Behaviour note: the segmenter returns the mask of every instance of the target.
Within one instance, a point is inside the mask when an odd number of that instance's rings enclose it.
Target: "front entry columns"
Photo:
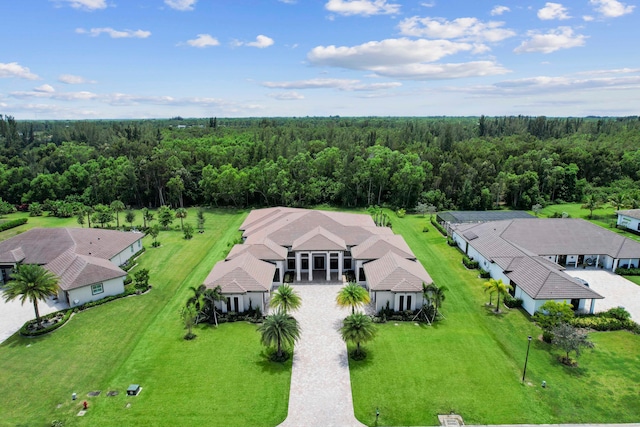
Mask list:
[[[613,269],[614,273],[616,269],[617,269],[619,261],[619,259],[614,259],[612,271]]]
[[[338,275],[337,279],[339,283],[340,282],[342,281],[342,272],[344,260],[344,255],[343,251],[339,251],[338,254]]]
[[[326,280],[329,281],[331,280],[330,271],[330,252],[326,252],[325,257],[326,255],[326,262],[325,266],[326,270]]]
[[[295,255],[295,259],[296,273],[297,281],[301,281],[301,254],[300,252],[296,252]]]

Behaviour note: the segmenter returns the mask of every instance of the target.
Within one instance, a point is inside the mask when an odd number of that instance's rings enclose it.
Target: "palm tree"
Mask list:
[[[196,307],[192,304],[188,303],[181,311],[181,317],[184,323],[185,328],[189,331],[184,337],[185,339],[190,340],[196,337],[196,335],[192,333],[192,329],[195,324],[197,324],[198,311]]]
[[[119,200],[114,200],[110,205],[111,210],[115,212],[116,214],[116,223],[117,221],[116,229],[120,228],[119,227],[119,212],[123,211],[125,208],[125,206],[123,202]]]
[[[449,289],[445,286],[438,286],[434,283],[427,285],[423,284],[423,295],[428,302],[433,305],[434,309],[433,318],[430,320],[433,321],[438,313],[443,301],[446,299],[445,291]]]
[[[179,218],[181,222],[181,229],[184,229],[183,220],[183,219],[187,217],[188,213],[187,209],[181,207],[181,208],[176,209],[175,214],[176,218]]]
[[[294,290],[291,286],[287,284],[282,284],[274,293],[270,301],[270,306],[282,311],[282,312],[286,314],[290,311],[295,310],[299,308],[301,304],[301,298]]]
[[[336,303],[341,307],[352,307],[352,314],[355,313],[355,308],[360,307],[370,302],[370,296],[366,290],[358,284],[354,282],[350,282],[340,290],[336,297]]]
[[[495,313],[499,313],[500,299],[500,295],[506,295],[508,291],[513,289],[511,285],[504,283],[501,279],[497,280],[492,278],[484,283],[485,292],[490,292],[490,294],[497,293],[497,302],[496,306]]]
[[[41,326],[41,321],[38,306],[38,300],[44,300],[49,297],[57,294],[59,278],[38,264],[18,264],[13,274],[4,291],[4,298],[6,302],[11,301],[19,297],[22,305],[28,299],[33,303],[37,324]]]
[[[264,323],[257,328],[261,335],[261,341],[265,346],[269,346],[276,344],[277,348],[276,357],[279,361],[283,360],[282,344],[291,346],[300,338],[300,330],[299,325],[296,319],[288,315],[284,311],[279,311],[266,317]]]
[[[610,203],[612,204],[616,211],[617,211],[625,207],[627,203],[627,196],[623,193],[617,193],[610,199]]]
[[[594,210],[599,208],[600,206],[600,202],[594,194],[587,196],[586,200],[585,198],[585,203],[580,207],[583,209],[588,209],[590,212],[589,218],[592,219]]]
[[[210,309],[213,314],[214,320],[215,325],[218,326],[216,309],[215,302],[220,301],[226,301],[227,297],[223,295],[221,291],[221,287],[219,285],[211,289],[205,289],[203,296],[205,303],[205,307],[210,305]]]
[[[341,338],[346,342],[351,342],[356,344],[356,349],[353,354],[354,359],[360,359],[364,357],[364,353],[361,351],[360,344],[372,340],[375,336],[377,331],[370,317],[362,313],[354,313],[343,320],[343,325],[340,329]]]

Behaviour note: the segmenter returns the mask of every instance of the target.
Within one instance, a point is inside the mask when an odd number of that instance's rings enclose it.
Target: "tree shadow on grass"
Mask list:
[[[550,365],[555,369],[562,369],[565,374],[573,378],[579,378],[583,377],[588,374],[589,370],[579,364],[579,362],[575,365],[570,366],[562,362],[564,355],[553,351],[549,351]]]
[[[354,360],[352,356],[353,351],[355,350],[355,346],[353,347],[349,346],[348,351],[348,362],[350,370],[355,371],[368,368],[375,362],[375,352],[371,350],[371,351],[366,348],[362,348],[362,350],[366,355],[365,359],[358,360]]]
[[[509,312],[503,309],[502,309],[497,312],[495,310],[495,305],[491,305],[491,306],[485,304],[483,307],[485,310],[487,316],[494,316],[499,319],[503,319],[505,315]]]
[[[264,349],[260,352],[256,365],[260,366],[262,372],[275,375],[290,371],[292,369],[292,365],[293,355],[291,350],[287,349],[286,352],[288,354],[288,358],[282,362],[274,361],[274,356],[277,350],[270,348]]]

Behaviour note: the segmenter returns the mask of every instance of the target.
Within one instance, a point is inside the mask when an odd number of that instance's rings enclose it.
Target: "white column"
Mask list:
[[[578,259],[579,255],[576,255],[575,266],[576,269],[578,266]]]
[[[595,299],[591,299],[590,314],[594,314],[595,308]]]
[[[325,263],[326,271],[326,280],[329,281],[331,280],[331,272],[330,265],[331,253],[327,251],[325,255],[326,257],[326,265]]]
[[[284,279],[284,271],[285,263],[287,263],[287,260],[283,261],[279,261],[278,263],[280,268],[280,272],[279,283],[282,284]]]
[[[338,281],[341,282],[342,282],[342,277],[344,258],[344,253],[343,251],[339,251],[338,254]]]
[[[355,276],[356,282],[359,282],[359,269],[360,271],[359,264],[359,260],[357,261],[353,259],[352,258],[352,263],[355,267]]]
[[[616,272],[614,271],[617,269],[619,261],[619,259],[614,259],[612,271]]]
[[[295,259],[296,271],[297,281],[301,281],[301,254],[300,252],[296,252],[295,255]]]
[[[308,254],[308,277],[309,281],[312,281],[313,279],[313,254],[314,253],[310,252]]]
[[[596,269],[597,268],[599,264],[599,259],[600,255],[597,255],[595,265]]]

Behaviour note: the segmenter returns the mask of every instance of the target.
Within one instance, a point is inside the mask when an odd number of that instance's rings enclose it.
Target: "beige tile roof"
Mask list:
[[[101,282],[119,277],[124,277],[127,273],[107,260],[95,257],[75,254],[72,250],[68,250],[51,262],[45,265],[45,268],[55,274],[60,278],[59,285],[62,290],[70,290]]]
[[[347,249],[345,241],[339,237],[322,227],[318,226],[295,240],[292,244],[292,251],[311,250],[341,250],[343,251]]]
[[[369,289],[377,291],[396,291],[393,289],[400,289],[403,291],[418,292],[422,292],[422,284],[429,284],[434,282],[420,262],[408,260],[392,252],[389,252],[378,260],[368,262],[363,265]]]
[[[402,236],[401,235],[390,235],[375,235],[370,237],[361,244],[356,246],[351,249],[352,259],[371,260],[380,258],[390,251],[394,252],[404,258],[411,259],[416,259],[416,257],[411,250]]]
[[[217,286],[221,287],[223,293],[268,292],[271,287],[274,274],[276,269],[276,265],[260,260],[250,253],[246,252],[230,260],[226,261],[223,260],[216,263],[204,282],[206,287],[212,289]]]
[[[628,210],[620,210],[616,212],[618,215],[622,215],[630,217],[636,219],[640,219],[640,209],[630,209]]]
[[[233,246],[226,259],[229,260],[234,258],[241,254],[246,252],[250,253],[257,258],[261,260],[277,261],[278,260],[286,260],[288,252],[286,248],[278,245],[269,239],[265,239],[262,244],[238,244]]]
[[[21,247],[9,250],[3,253],[0,253],[0,262],[8,263],[13,264],[20,262],[24,260],[25,256],[24,252]]]

